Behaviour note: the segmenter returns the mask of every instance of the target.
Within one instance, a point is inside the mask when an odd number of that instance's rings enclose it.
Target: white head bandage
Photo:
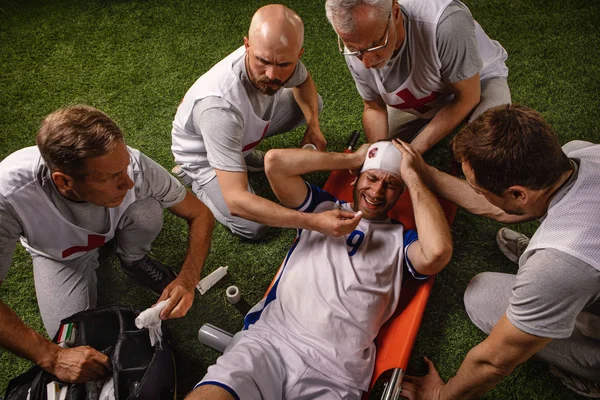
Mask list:
[[[362,173],[368,170],[381,170],[389,173],[402,181],[401,170],[402,153],[389,141],[381,141],[372,144],[369,148],[362,167],[361,172]]]

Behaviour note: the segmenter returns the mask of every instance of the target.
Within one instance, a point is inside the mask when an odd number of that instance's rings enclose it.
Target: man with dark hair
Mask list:
[[[471,120],[488,108],[511,101],[507,80],[508,70],[505,64],[507,53],[498,42],[489,38],[482,28],[473,18],[468,8],[461,1],[435,0],[327,0],[325,4],[327,16],[338,36],[338,44],[364,103],[363,126],[368,141],[372,142],[396,136],[411,143],[422,154],[450,133],[467,117]]]
[[[212,211],[216,219],[236,235],[250,239],[260,239],[270,226],[311,229],[338,235],[352,230],[357,222],[339,211],[322,213],[316,218],[311,214],[290,210],[255,194],[248,180],[248,172],[263,170],[264,154],[255,148],[265,138],[288,132],[306,122],[305,135],[300,145],[313,144],[320,150],[325,150],[326,142],[319,125],[319,114],[322,104],[313,80],[300,59],[303,53],[304,25],[297,13],[280,4],[270,4],[258,9],[251,20],[248,36],[244,38],[244,44],[201,76],[187,92],[177,110],[172,129],[172,149],[180,176],[192,180],[192,190]]]
[[[113,238],[122,270],[159,296],[159,301],[171,299],[161,314],[161,318],[175,318],[184,316],[192,305],[194,293],[209,246],[214,219],[210,211],[166,170],[138,151],[126,146],[121,130],[105,113],[88,106],[74,106],[55,111],[43,121],[36,139],[37,145],[19,150],[6,157],[0,164],[0,284],[6,275],[18,239],[32,256],[37,299],[43,322],[50,338],[58,331],[61,320],[83,310],[96,307],[97,294],[96,275],[99,248]],[[84,382],[102,376],[110,367],[107,357],[89,347],[61,348],[26,326],[8,306],[0,302],[0,346],[31,360],[63,381]],[[151,244],[162,228],[164,207],[189,222],[189,251],[178,276],[170,269],[147,255]]]
[[[408,399],[470,399],[483,395],[531,356],[550,364],[550,371],[572,390],[587,397],[600,398],[600,145],[581,141],[571,141],[561,148],[555,133],[540,114],[529,108],[517,105],[503,105],[486,111],[454,138],[452,145],[456,159],[461,162],[466,180],[456,178],[428,166],[420,159],[418,169],[433,190],[471,212],[505,223],[516,223],[537,219],[541,224],[531,239],[506,228],[499,229],[497,243],[504,254],[520,266],[517,275],[489,272],[482,273],[471,279],[464,296],[465,306],[471,320],[490,336],[469,352],[454,378],[445,385],[428,359],[430,371],[425,377],[407,377],[403,393]]]

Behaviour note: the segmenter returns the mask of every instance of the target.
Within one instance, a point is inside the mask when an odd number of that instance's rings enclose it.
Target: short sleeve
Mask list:
[[[242,140],[243,136],[243,121],[241,116],[231,109],[230,105],[225,104],[221,106],[212,103],[219,100],[223,102],[223,100],[211,98],[206,98],[196,104],[192,112],[195,131],[201,132],[207,154],[207,158],[210,166],[216,169],[233,172],[246,172],[246,166],[242,152],[243,146]]]
[[[367,101],[371,101],[380,99],[381,97],[378,91],[371,86],[358,71],[354,65],[354,60],[352,60],[353,56],[351,57],[345,57],[349,70],[355,82],[356,88],[358,92],[363,99]]]
[[[456,1],[446,9],[442,14],[437,29],[436,40],[439,57],[441,61],[441,74],[444,81],[450,83],[455,83],[470,78],[480,71],[483,66],[483,62],[479,50],[479,45],[476,37],[474,20],[466,7]]]
[[[420,280],[428,279],[429,276],[418,273],[412,264],[408,256],[408,250],[409,246],[418,240],[418,235],[416,231],[407,229],[404,232],[403,246],[404,256],[404,265],[413,278]]]
[[[20,236],[23,232],[19,221],[12,213],[12,207],[8,203],[4,197],[0,195],[0,281],[4,280],[11,265],[13,253]]]
[[[314,212],[317,207],[324,202],[328,202],[336,204],[341,204],[344,202],[341,202],[328,192],[316,186],[305,181],[308,190],[307,195],[304,201],[300,206],[296,208],[298,211],[307,212]]]
[[[139,164],[141,176],[141,180],[138,195],[142,198],[150,197],[156,199],[160,203],[163,208],[169,208],[180,202],[185,198],[187,191],[185,187],[171,174],[164,168],[153,160],[141,153],[139,159]]]
[[[589,142],[581,140],[574,140],[569,142],[562,146],[562,148],[563,152],[567,154],[568,153],[585,148],[592,146],[594,146],[594,143]]]
[[[284,87],[289,88],[296,87],[302,84],[306,80],[308,76],[308,72],[306,68],[302,62],[298,61],[295,69],[292,75],[289,80],[285,83]]]
[[[569,261],[569,256],[559,251],[551,249],[542,249],[535,252],[519,269],[511,295],[506,315],[510,322],[519,329],[527,333],[538,336],[555,339],[568,337],[572,334],[577,316],[581,311],[600,297],[600,280],[598,272],[590,266],[584,263],[573,263]]]

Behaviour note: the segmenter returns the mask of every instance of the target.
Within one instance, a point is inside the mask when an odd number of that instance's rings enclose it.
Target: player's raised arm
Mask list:
[[[272,149],[267,152],[265,158],[265,171],[273,191],[284,206],[294,208],[300,206],[306,198],[307,188],[301,175],[316,171],[329,171],[339,169],[347,169],[354,170],[360,168],[364,160],[368,145],[364,145],[353,153],[345,153],[323,152],[305,149]]]
[[[408,255],[414,268],[422,275],[433,275],[442,270],[448,263],[452,254],[452,239],[449,224],[437,199],[423,182],[413,165],[415,159],[419,159],[419,155],[415,149],[406,143],[395,139],[392,144],[402,152],[402,163],[401,170],[403,179],[409,191],[414,209],[416,227],[419,234],[419,240],[408,248]]]

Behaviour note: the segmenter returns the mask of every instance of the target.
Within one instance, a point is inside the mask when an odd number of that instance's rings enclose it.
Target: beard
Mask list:
[[[260,78],[256,81],[259,83],[259,91],[263,94],[270,95],[268,96],[273,96],[280,89],[284,86],[286,82],[277,79],[271,80],[267,78]],[[277,85],[277,87],[275,88],[266,85]]]

